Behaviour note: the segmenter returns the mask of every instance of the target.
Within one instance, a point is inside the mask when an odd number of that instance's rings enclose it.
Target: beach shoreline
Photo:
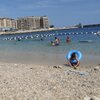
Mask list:
[[[3,100],[85,100],[84,98],[94,97],[96,98],[100,98],[100,77],[99,79],[100,73],[100,65],[89,67],[90,66],[85,66],[81,67],[81,66],[76,70],[66,65],[64,66],[57,65],[53,66],[45,65],[24,64],[10,63],[4,63],[0,62],[0,99]],[[88,100],[90,99],[85,99]],[[95,99],[98,100],[100,99]]]
[[[51,31],[55,31],[59,30],[57,31],[62,30],[66,30],[73,29],[77,29],[79,27],[69,27],[71,28],[67,27],[69,28],[65,27],[67,28],[55,28],[43,29],[30,30],[24,30],[12,31],[4,32],[0,32],[0,35],[4,35],[9,34],[7,35],[12,34],[17,34],[24,33],[22,34],[27,33],[42,32]]]
[[[7,52],[2,51],[0,55],[1,55],[0,61],[4,63],[13,63],[24,64],[43,65],[48,65],[46,66],[50,65],[52,66],[56,65],[60,65],[63,66],[63,65],[68,63],[66,57],[67,52],[66,54],[64,53],[60,54],[60,53],[55,54],[57,53],[43,52],[28,52],[30,53],[24,52],[19,52],[13,51],[15,52],[11,51]],[[83,53],[82,58],[80,61],[80,66],[95,66],[99,64],[100,64],[100,59],[99,55],[93,55],[87,54],[89,55],[85,54],[84,54]]]

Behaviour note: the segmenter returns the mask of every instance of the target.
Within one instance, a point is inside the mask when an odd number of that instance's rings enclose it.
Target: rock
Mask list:
[[[100,69],[99,65],[98,67],[97,65],[94,69],[94,70],[99,71]]]
[[[84,100],[91,100],[91,97],[87,96],[82,99]]]
[[[91,97],[87,96],[82,99],[84,100],[100,100],[100,98],[99,98],[95,96]]]
[[[34,68],[29,68],[32,69]]]
[[[53,66],[53,68],[57,68],[57,66]]]
[[[16,66],[19,64],[14,64]]]
[[[93,98],[92,96],[90,100],[100,100],[100,98],[99,98],[95,96],[93,96]]]
[[[59,65],[57,66],[53,66],[53,68],[61,68],[63,67]]]
[[[59,65],[58,68],[62,68],[63,67]]]

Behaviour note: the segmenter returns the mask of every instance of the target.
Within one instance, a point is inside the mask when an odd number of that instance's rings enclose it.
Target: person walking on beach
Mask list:
[[[79,60],[78,60],[75,52],[74,51],[71,55],[70,59],[68,59],[68,61],[69,65],[75,68],[76,69],[79,65]]]

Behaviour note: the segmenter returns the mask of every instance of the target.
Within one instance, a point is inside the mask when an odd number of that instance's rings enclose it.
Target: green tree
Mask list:
[[[54,28],[54,25],[50,25],[50,28]]]

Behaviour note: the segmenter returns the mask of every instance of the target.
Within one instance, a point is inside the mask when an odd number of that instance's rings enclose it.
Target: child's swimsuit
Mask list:
[[[74,59],[69,61],[71,62],[69,63],[77,63],[78,61]]]

